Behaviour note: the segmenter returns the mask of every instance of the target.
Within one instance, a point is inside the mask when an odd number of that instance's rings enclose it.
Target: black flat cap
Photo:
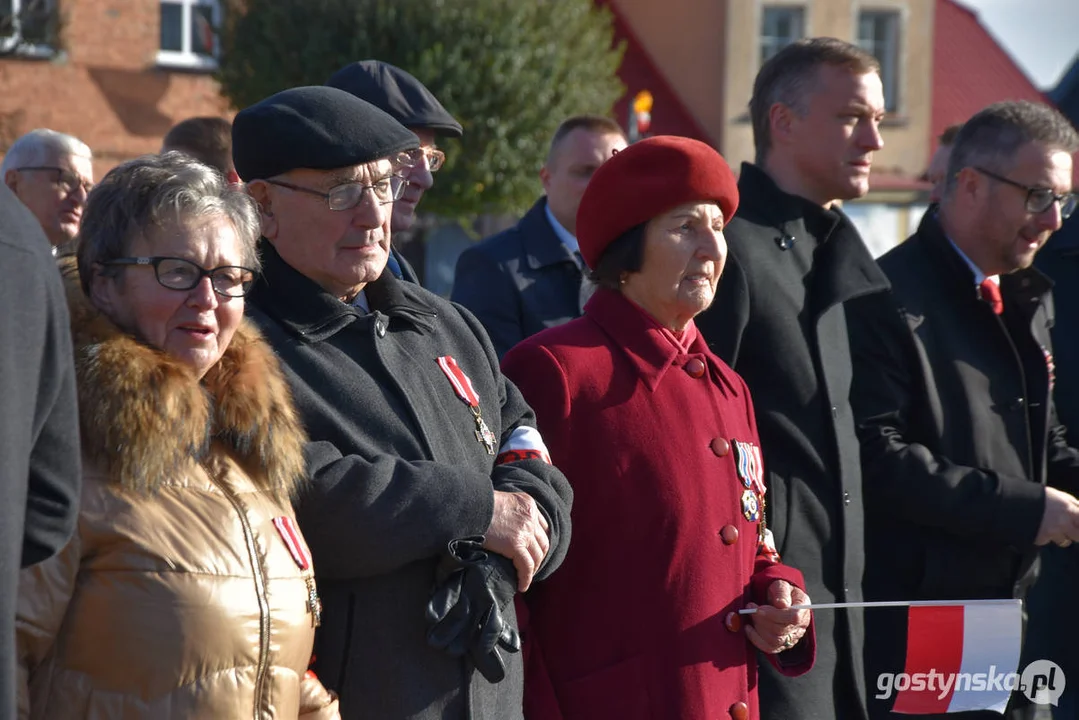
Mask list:
[[[325,85],[341,89],[376,106],[389,114],[406,127],[430,129],[439,135],[460,138],[463,133],[462,127],[425,86],[411,74],[393,65],[375,60],[365,60],[349,64],[332,75]]]
[[[243,181],[269,178],[298,168],[333,169],[371,162],[419,146],[418,138],[389,115],[371,104],[341,90],[324,86],[290,88],[271,96],[239,112],[234,118],[232,130],[234,166]]]

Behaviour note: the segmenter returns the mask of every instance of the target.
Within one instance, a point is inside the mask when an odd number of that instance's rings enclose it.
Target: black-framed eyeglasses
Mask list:
[[[221,266],[211,269],[205,269],[192,261],[181,258],[157,256],[155,257],[125,257],[102,262],[107,266],[142,266],[153,267],[157,281],[162,286],[172,290],[185,291],[195,289],[204,277],[209,277],[214,291],[220,295],[227,297],[242,297],[248,293],[253,285],[256,274],[254,270],[240,266]]]
[[[445,159],[445,155],[442,151],[432,147],[421,147],[413,150],[405,151],[400,154],[405,157],[399,162],[403,167],[411,169],[426,164],[426,168],[429,172],[434,173],[438,171],[444,165]]]
[[[54,172],[56,174],[52,181],[57,187],[62,189],[67,193],[73,193],[80,187],[88,194],[95,184],[67,169],[53,166],[28,166],[16,169],[20,171]]]
[[[1060,205],[1061,219],[1068,219],[1079,204],[1079,196],[1073,192],[1058,195],[1050,188],[1028,186],[995,173],[982,167],[974,166],[974,170],[995,180],[1026,191],[1026,210],[1033,214],[1039,214],[1046,211],[1057,201]]]
[[[399,198],[405,181],[396,175],[392,175],[381,179],[370,185],[366,185],[357,182],[347,183],[335,186],[325,193],[317,190],[278,180],[266,179],[266,183],[305,193],[322,198],[326,201],[330,209],[334,211],[344,211],[355,207],[362,201],[365,191],[370,191],[378,204],[385,205],[393,202]]]

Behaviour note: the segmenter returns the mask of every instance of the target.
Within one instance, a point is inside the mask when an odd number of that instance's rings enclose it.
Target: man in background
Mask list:
[[[929,198],[930,203],[938,203],[941,198],[946,178],[946,174],[953,144],[962,124],[953,124],[945,129],[938,138],[938,146],[933,155],[924,178],[933,185]]]
[[[580,316],[591,289],[575,235],[577,210],[588,182],[596,169],[616,152],[628,146],[625,134],[617,123],[606,117],[584,115],[567,118],[554,133],[546,161],[539,174],[546,192],[516,225],[469,248],[458,259],[451,299],[471,310],[485,327],[500,358],[518,342],[546,328],[558,325]]]
[[[858,442],[849,401],[852,368],[844,304],[853,297],[883,291],[888,286],[857,230],[837,203],[866,195],[874,153],[884,146],[878,127],[886,111],[877,59],[854,45],[830,38],[812,38],[791,43],[765,63],[756,77],[750,107],[756,150],[756,163],[743,165],[739,181],[741,204],[724,231],[730,254],[712,306],[696,318],[697,327],[712,349],[744,377],[754,398],[767,478],[767,518],[784,562],[803,571],[807,594],[819,603],[860,601],[864,562],[862,488]],[[852,609],[816,613],[817,659],[813,673],[797,678],[785,677],[769,665],[760,664],[760,716],[769,720],[865,718],[862,611]]]
[[[347,65],[332,75],[325,85],[346,91],[384,111],[415,134],[419,138],[420,148],[409,152],[409,164],[398,171],[406,183],[393,207],[391,224],[394,242],[387,268],[398,277],[415,283],[419,280],[411,265],[401,253],[401,248],[408,244],[404,240],[417,223],[416,211],[423,194],[434,185],[433,175],[445,163],[445,153],[436,146],[439,137],[460,138],[463,133],[462,127],[421,82],[409,73],[391,64],[375,60],[364,60]]]
[[[55,254],[73,253],[85,203],[94,178],[91,150],[87,145],[73,136],[46,129],[35,129],[16,140],[8,150],[0,166],[0,175],[7,186],[36,218]]]
[[[221,117],[194,117],[182,121],[171,128],[164,138],[161,152],[172,151],[180,151],[199,161],[216,169],[224,175],[230,183],[239,183],[239,178],[233,166],[232,155],[231,122]]]

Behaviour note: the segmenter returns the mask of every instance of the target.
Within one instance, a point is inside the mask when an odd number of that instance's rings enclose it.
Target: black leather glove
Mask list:
[[[426,612],[429,625],[428,640],[429,644],[456,657],[468,654],[475,667],[489,682],[497,683],[506,676],[500,649],[512,653],[520,652],[520,639],[516,630],[504,620],[502,612],[516,594],[516,573],[510,560],[482,549],[482,538],[465,538],[452,541],[436,573],[436,586]]]

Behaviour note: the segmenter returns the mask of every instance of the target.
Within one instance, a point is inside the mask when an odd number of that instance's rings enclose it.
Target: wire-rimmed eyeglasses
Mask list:
[[[15,169],[19,172],[26,171],[49,172],[54,172],[55,176],[52,181],[56,186],[62,189],[69,194],[74,192],[80,187],[88,194],[94,186],[94,184],[68,169],[52,166],[28,166]]]
[[[265,178],[264,182],[273,185],[323,198],[327,203],[330,209],[334,211],[343,211],[356,207],[361,202],[365,192],[370,191],[379,205],[385,205],[393,202],[399,198],[405,181],[396,175],[391,175],[376,181],[370,185],[354,182],[346,183],[332,187],[328,192],[324,192],[282,181]]]
[[[240,266],[221,266],[210,269],[206,269],[187,259],[163,256],[152,257],[124,257],[102,262],[107,266],[140,266],[153,267],[158,284],[169,289],[181,291],[194,290],[204,277],[209,277],[214,291],[220,295],[227,297],[242,297],[248,293],[253,285],[256,275],[254,270]]]

